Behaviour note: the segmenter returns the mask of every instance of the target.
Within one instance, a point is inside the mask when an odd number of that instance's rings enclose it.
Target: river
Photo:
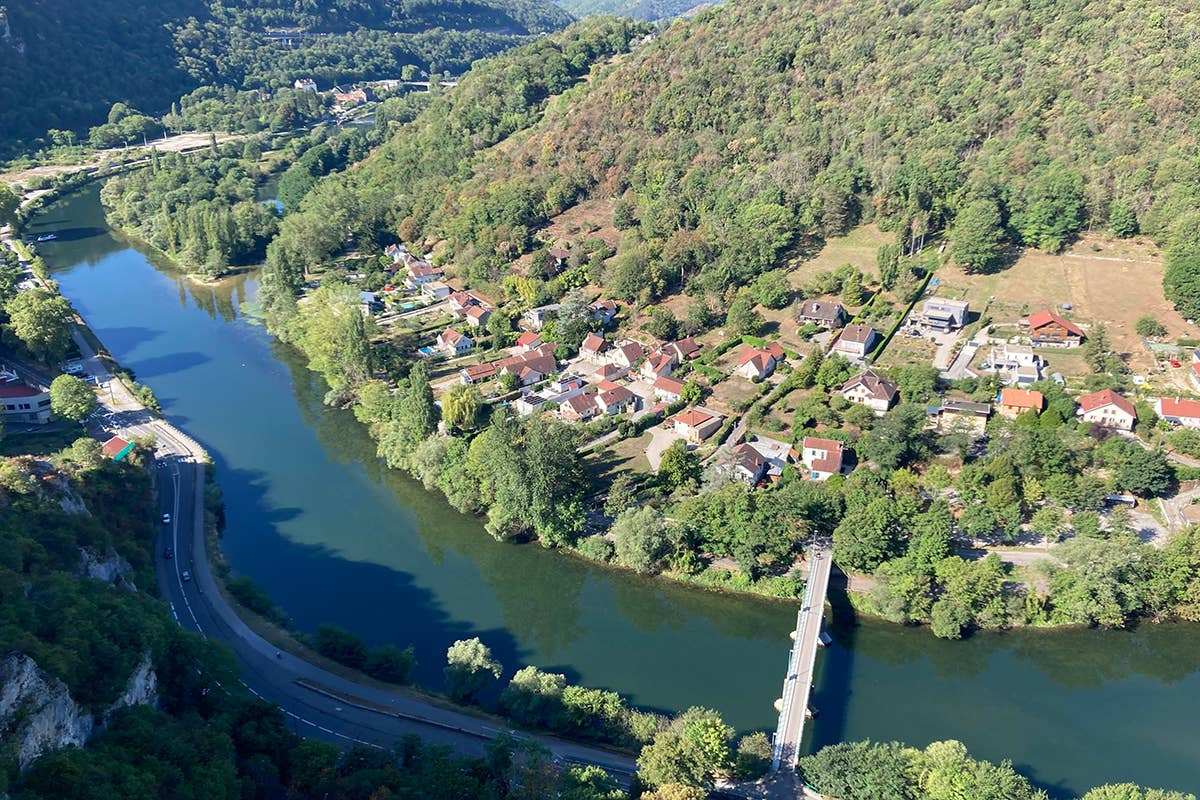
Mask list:
[[[169,419],[203,443],[215,460],[229,519],[222,546],[234,570],[260,583],[304,631],[326,621],[353,630],[370,642],[415,645],[418,683],[439,687],[445,650],[456,639],[478,635],[504,663],[506,676],[525,663],[564,673],[574,682],[619,691],[639,706],[671,712],[696,704],[716,708],[738,729],[772,729],[796,609],[791,604],[712,593],[612,571],[538,547],[496,543],[477,519],[456,513],[435,493],[377,463],[372,442],[350,413],[321,406],[322,386],[289,349],[275,343],[242,307],[256,295],[254,278],[243,276],[210,288],[187,281],[106,228],[96,186],[51,205],[32,227],[33,233],[56,232],[59,239],[40,248],[60,286],[114,356],[154,389]],[[821,655],[813,703],[819,710],[812,741],[817,746],[844,739],[901,740],[917,746],[948,737],[963,740],[977,757],[1012,762],[1059,798],[1103,782],[1128,781],[1194,791],[1200,788],[1200,626],[1147,626],[1135,632],[1062,631],[977,635],[964,642],[940,642],[925,631],[854,618],[843,606],[835,613],[834,643]]]

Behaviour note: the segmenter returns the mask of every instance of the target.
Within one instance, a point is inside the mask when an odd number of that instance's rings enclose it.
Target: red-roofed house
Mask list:
[[[669,377],[672,373],[676,362],[673,355],[663,352],[657,352],[649,355],[642,364],[641,369],[642,374],[650,381],[658,377]]]
[[[592,359],[598,359],[603,352],[607,349],[608,343],[601,334],[593,333],[588,333],[585,337],[580,348],[580,353],[585,357]]]
[[[739,444],[726,452],[718,460],[716,466],[717,471],[731,476],[743,482],[750,487],[756,486],[763,478],[769,464],[766,458],[749,444]]]
[[[496,362],[473,365],[469,366],[460,371],[460,381],[464,384],[473,384],[494,377],[498,371],[498,366]]]
[[[697,358],[700,353],[700,347],[696,342],[694,337],[687,337],[674,342],[669,343],[663,346],[662,350],[673,355],[678,363]]]
[[[710,436],[720,427],[723,419],[721,415],[700,407],[690,407],[671,418],[675,432],[681,436],[690,444],[697,445]]]
[[[466,336],[451,328],[448,328],[440,334],[437,341],[438,347],[442,352],[449,356],[460,356],[468,352],[473,348],[475,343],[471,338]]]
[[[833,475],[841,472],[843,465],[844,445],[841,441],[817,437],[805,437],[802,442],[801,459],[805,467],[807,476],[813,480],[822,481],[826,480]]]
[[[127,440],[117,436],[113,436],[101,445],[101,451],[103,455],[116,461],[120,461],[134,449],[133,443]]]
[[[473,305],[465,309],[464,315],[469,326],[477,328],[485,326],[492,312],[487,307],[480,305]]]
[[[1080,415],[1084,421],[1119,430],[1131,431],[1136,423],[1136,412],[1132,403],[1110,389],[1079,397]]]
[[[516,339],[516,347],[519,352],[528,352],[541,346],[542,342],[540,334],[535,332],[524,332]]]
[[[896,401],[899,392],[896,384],[868,369],[845,383],[838,391],[848,401],[866,406],[872,409],[877,416],[882,416]]]
[[[778,358],[767,348],[759,348],[747,347],[742,351],[736,372],[749,380],[761,380],[773,373],[778,363],[783,358],[782,348],[776,344],[779,354]]]
[[[615,414],[623,411],[630,407],[635,411],[637,403],[637,396],[624,386],[617,385],[603,390],[596,397],[596,406],[606,414]]]
[[[616,347],[609,353],[610,362],[626,369],[632,368],[644,355],[644,350],[642,344],[632,341],[628,341]]]
[[[1159,417],[1169,422],[1191,429],[1200,429],[1200,401],[1178,398],[1163,397],[1155,401],[1155,410]]]
[[[1044,396],[1039,392],[1033,390],[1012,388],[1003,388],[999,394],[997,404],[997,411],[1007,417],[1014,418],[1020,414],[1029,411],[1041,411],[1044,406]]]
[[[408,275],[405,280],[407,287],[416,289],[429,282],[436,280],[440,280],[443,276],[443,272],[440,268],[434,267],[426,262],[416,262],[408,267]]]
[[[5,420],[15,422],[44,424],[50,421],[51,411],[51,402],[48,392],[25,383],[11,373],[3,373],[7,379],[0,381],[0,399]]]
[[[678,401],[681,397],[684,387],[684,383],[669,377],[658,377],[653,384],[654,395],[657,400],[668,403],[673,403]]]
[[[569,398],[560,404],[557,415],[563,420],[572,422],[585,421],[599,413],[595,403],[595,395],[589,394],[580,394]]]
[[[1031,341],[1036,345],[1067,346],[1078,346],[1084,337],[1084,333],[1078,326],[1049,310],[1042,310],[1028,317],[1025,323],[1028,327]]]

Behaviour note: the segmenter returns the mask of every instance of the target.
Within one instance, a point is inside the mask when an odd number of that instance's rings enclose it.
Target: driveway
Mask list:
[[[656,473],[659,468],[663,453],[673,442],[683,438],[672,428],[665,428],[660,425],[649,429],[651,440],[646,449],[645,453],[650,466]]]

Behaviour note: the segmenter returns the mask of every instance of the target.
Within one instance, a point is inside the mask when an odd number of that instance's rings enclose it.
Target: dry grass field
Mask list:
[[[1155,360],[1143,346],[1133,327],[1139,317],[1153,316],[1167,328],[1169,340],[1197,335],[1197,327],[1187,324],[1164,297],[1162,289],[1163,260],[1153,244],[1145,240],[1126,241],[1088,235],[1060,256],[1027,250],[1010,268],[988,275],[967,275],[953,264],[942,267],[937,274],[940,284],[935,293],[969,299],[973,311],[986,311],[995,324],[1007,324],[1038,310],[1069,304],[1071,309],[1060,313],[1085,327],[1102,322],[1107,325],[1112,345],[1135,371],[1146,371]]]
[[[882,231],[872,224],[856,228],[845,236],[827,240],[815,256],[806,260],[797,259],[786,267],[791,271],[790,277],[792,287],[798,287],[809,281],[817,272],[833,270],[848,262],[863,272],[867,283],[878,281],[877,252],[880,245],[895,241],[895,235]]]

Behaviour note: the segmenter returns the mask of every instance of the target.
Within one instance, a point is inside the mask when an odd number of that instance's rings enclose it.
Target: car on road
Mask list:
[[[169,559],[173,558],[174,553],[172,548],[169,547],[164,550],[164,558]]]
[[[187,582],[191,580],[191,576],[189,571],[183,570],[180,577],[182,581]]]

